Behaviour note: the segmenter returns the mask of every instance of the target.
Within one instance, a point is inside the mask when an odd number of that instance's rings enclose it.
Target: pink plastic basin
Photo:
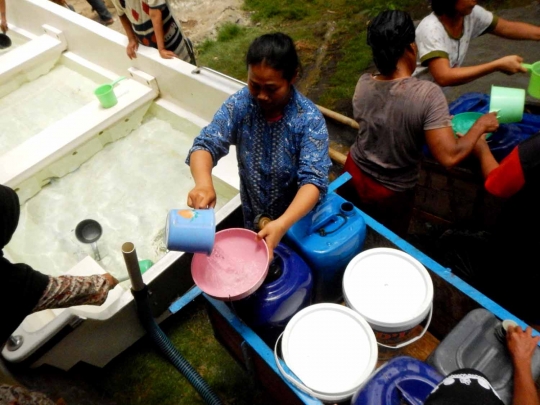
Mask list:
[[[255,231],[239,228],[233,228],[220,231],[216,233],[213,251],[210,255],[195,253],[192,260],[191,269],[193,280],[201,290],[210,296],[220,300],[233,301],[244,298],[256,291],[262,284],[268,272],[269,251],[264,240],[257,241]]]

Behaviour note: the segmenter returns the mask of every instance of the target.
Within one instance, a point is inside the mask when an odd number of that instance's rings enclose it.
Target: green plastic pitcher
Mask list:
[[[122,76],[118,78],[109,84],[105,84],[101,85],[95,89],[94,93],[97,97],[99,101],[104,108],[108,108],[112,107],[117,104],[117,100],[116,96],[114,92],[114,86],[120,81],[126,78]]]
[[[536,62],[533,64],[522,64],[523,67],[527,69],[531,74],[530,82],[527,90],[530,96],[537,98],[540,98],[540,62]]]
[[[525,98],[526,94],[524,89],[492,86],[491,91],[489,111],[492,112],[497,112],[497,116],[499,123],[507,124],[508,123],[514,123],[522,121],[525,104]]]

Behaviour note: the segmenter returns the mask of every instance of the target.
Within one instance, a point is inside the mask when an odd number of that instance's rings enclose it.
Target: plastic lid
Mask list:
[[[358,314],[349,308],[335,304],[324,303],[312,305],[300,311],[289,321],[284,332],[282,344],[282,353],[286,364],[305,385],[314,391],[328,395],[333,395],[346,397],[351,396],[370,375],[375,367],[378,353],[376,339],[373,331],[367,322]]]
[[[375,248],[364,251],[353,258],[346,268],[343,279],[343,289],[344,297],[348,305],[364,317],[376,330],[378,326],[385,327],[401,327],[406,330],[416,326],[428,313],[433,297],[433,286],[431,278],[423,265],[411,256],[397,249],[385,248]]]

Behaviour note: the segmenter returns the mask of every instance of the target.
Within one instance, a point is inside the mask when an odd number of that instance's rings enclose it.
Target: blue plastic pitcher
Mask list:
[[[286,242],[301,255],[313,271],[314,279],[314,302],[338,302],[342,297],[342,279],[344,271],[349,261],[361,251],[366,237],[366,225],[360,210],[351,203],[334,193],[329,193],[326,197],[318,206],[290,228],[286,235]]]
[[[215,226],[215,215],[213,209],[173,209],[169,211],[166,224],[165,239],[166,245],[169,250],[193,253],[200,253],[211,254],[214,245],[216,224]]]

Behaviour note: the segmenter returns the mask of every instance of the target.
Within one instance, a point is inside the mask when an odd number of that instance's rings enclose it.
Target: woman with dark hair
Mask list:
[[[195,140],[186,161],[190,166],[196,186],[188,194],[188,205],[197,209],[216,206],[216,195],[212,182],[211,171],[221,157],[227,154],[231,145],[235,144],[240,178],[240,190],[245,226],[254,230],[254,221],[257,215],[267,213],[274,219],[258,233],[259,238],[264,238],[272,254],[273,250],[290,227],[312,209],[325,194],[327,189],[330,160],[328,154],[328,134],[323,115],[313,103],[295,89],[294,85],[299,73],[300,63],[292,38],[282,33],[262,35],[253,41],[247,53],[248,86],[229,97],[215,115],[212,121]]]
[[[432,155],[444,166],[453,167],[471,153],[477,141],[484,133],[496,130],[499,126],[495,114],[487,114],[479,118],[466,135],[456,139],[453,132],[447,102],[440,88],[431,82],[411,77],[416,65],[415,29],[411,17],[403,11],[385,11],[373,19],[368,26],[367,41],[373,52],[373,58],[379,74],[365,74],[359,79],[353,98],[354,119],[359,123],[358,135],[348,154],[345,168],[353,177],[343,191],[345,197],[357,203],[359,207],[400,235],[406,234],[412,210],[414,191],[419,175],[419,167],[423,146],[427,144]]]
[[[431,0],[432,13],[423,19],[416,29],[416,41],[419,52],[418,66],[414,75],[420,78],[433,80],[442,86],[453,86],[463,84],[497,71],[512,74],[528,71],[520,64],[524,59],[517,55],[506,56],[481,65],[461,67],[463,63],[471,40],[485,33],[490,33],[503,38],[526,40],[540,40],[540,27],[525,23],[509,21],[498,17],[478,5],[476,0]]]

